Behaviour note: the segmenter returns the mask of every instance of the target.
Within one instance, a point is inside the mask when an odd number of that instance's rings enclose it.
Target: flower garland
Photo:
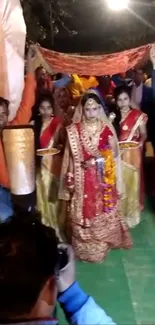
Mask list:
[[[116,191],[115,187],[116,183],[116,166],[112,149],[108,146],[107,146],[99,152],[101,152],[102,159],[103,157],[104,159],[103,178],[103,187],[104,191],[103,194],[104,208],[104,212],[105,212],[109,213],[114,207],[116,203]]]

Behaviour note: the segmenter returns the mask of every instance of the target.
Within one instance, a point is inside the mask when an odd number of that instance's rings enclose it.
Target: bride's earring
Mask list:
[[[84,123],[85,121],[85,117],[83,113],[82,120]]]

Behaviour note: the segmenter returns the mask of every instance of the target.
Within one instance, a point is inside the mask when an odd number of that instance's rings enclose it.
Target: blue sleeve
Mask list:
[[[62,294],[59,296],[58,300],[62,307],[65,313],[70,325],[116,325],[112,320],[111,318],[107,316],[103,309],[98,306],[95,302],[93,298],[86,295],[83,291],[79,286],[77,282],[75,282],[71,287]]]
[[[71,76],[67,75],[63,75],[63,77],[61,79],[54,81],[54,87],[57,88],[62,88],[67,87],[69,83],[70,83],[72,79]]]
[[[120,77],[118,76],[120,75],[113,75],[112,78],[111,78],[114,83],[115,83],[116,87],[122,86],[123,83]]]

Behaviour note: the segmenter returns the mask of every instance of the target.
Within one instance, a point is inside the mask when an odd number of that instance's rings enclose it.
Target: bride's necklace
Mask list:
[[[93,123],[91,123],[84,121],[84,128],[86,132],[89,139],[94,145],[98,143],[100,135],[101,127],[101,122],[102,121],[98,120]]]

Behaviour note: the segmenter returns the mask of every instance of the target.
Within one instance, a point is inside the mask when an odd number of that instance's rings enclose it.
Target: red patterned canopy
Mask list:
[[[143,46],[133,49],[127,50],[120,52],[111,54],[90,56],[85,56],[70,54],[66,54],[53,51],[45,49],[41,47],[37,47],[37,51],[39,59],[42,65],[45,66],[48,71],[53,72],[67,73],[71,74],[75,73],[79,75],[92,75],[96,76],[109,74],[112,75],[118,73],[123,73],[146,61],[149,59],[149,55],[151,44]]]

